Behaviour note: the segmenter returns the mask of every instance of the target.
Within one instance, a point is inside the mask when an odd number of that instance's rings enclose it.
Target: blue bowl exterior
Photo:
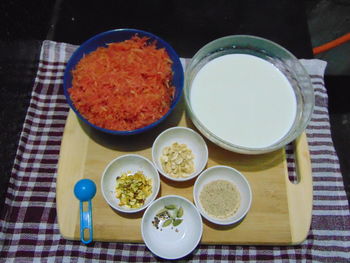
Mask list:
[[[183,68],[178,55],[172,47],[166,42],[160,38],[148,32],[135,29],[115,29],[117,30],[112,30],[101,33],[91,38],[82,44],[72,55],[67,64],[64,74],[64,93],[67,101],[72,110],[73,110],[80,119],[90,126],[100,131],[115,135],[129,135],[138,134],[149,130],[161,123],[173,110],[181,98],[184,82],[184,75]],[[70,97],[68,90],[72,84],[72,76],[71,72],[84,55],[96,50],[99,47],[106,47],[109,43],[125,41],[136,34],[141,37],[149,37],[150,41],[157,40],[157,48],[165,48],[167,51],[169,56],[173,62],[172,68],[173,76],[172,85],[175,86],[175,94],[169,110],[164,116],[155,122],[139,129],[128,131],[116,131],[99,127],[91,123],[84,117],[83,117],[75,107]]]

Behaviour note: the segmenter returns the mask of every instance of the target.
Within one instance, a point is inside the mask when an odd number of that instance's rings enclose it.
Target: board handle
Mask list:
[[[291,231],[292,244],[299,244],[306,239],[310,228],[312,216],[313,196],[312,173],[311,159],[310,156],[307,139],[305,132],[304,132],[294,141],[294,150],[296,169],[296,174],[298,179],[296,183],[290,182],[287,172],[286,176],[287,184],[286,182],[288,197],[289,215]]]

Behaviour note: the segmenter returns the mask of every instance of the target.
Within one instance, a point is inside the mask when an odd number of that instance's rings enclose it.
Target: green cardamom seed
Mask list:
[[[181,219],[175,219],[173,222],[173,226],[177,226],[181,224],[183,220]]]
[[[174,205],[166,205],[165,208],[171,210],[176,209],[176,206]]]
[[[183,216],[183,209],[184,208],[180,207],[177,212],[177,217],[179,217],[179,218]]]
[[[173,220],[171,219],[167,219],[162,225],[162,227],[166,227],[170,225],[171,224]]]

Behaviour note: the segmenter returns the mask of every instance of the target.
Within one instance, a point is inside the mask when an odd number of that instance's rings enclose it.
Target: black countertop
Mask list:
[[[308,30],[303,1],[287,0],[272,0],[268,1],[246,0],[188,1],[183,0],[131,1],[64,1],[58,0],[54,2],[42,0],[34,1],[11,0],[1,2],[3,15],[0,19],[0,56],[1,102],[0,121],[1,133],[0,140],[1,144],[0,209],[3,202],[17,147],[19,137],[28,105],[35,76],[42,40],[48,39],[56,41],[78,44],[97,33],[116,28],[133,28],[142,29],[156,34],[171,44],[181,57],[192,57],[198,49],[210,41],[223,36],[235,34],[248,34],[263,37],[274,41],[288,49],[298,58],[312,58],[312,52],[311,43]]]
[[[243,0],[235,1],[225,0],[205,1],[168,0],[166,1],[159,0],[155,1],[102,1],[104,5],[97,1],[82,5],[80,1],[64,1],[52,35],[54,40],[79,44],[93,35],[110,29],[121,28],[136,28],[151,32],[168,41],[182,57],[192,57],[198,49],[210,41],[223,36],[235,34],[249,34],[264,37],[276,42],[287,48],[298,57],[308,58],[312,56],[311,44],[303,5],[303,1],[277,0],[271,0],[267,3],[259,0]]]

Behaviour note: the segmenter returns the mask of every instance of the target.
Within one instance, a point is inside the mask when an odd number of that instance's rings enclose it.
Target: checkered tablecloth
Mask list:
[[[8,188],[4,211],[0,216],[0,262],[97,262],[101,261],[148,262],[162,261],[148,250],[144,244],[112,243],[95,242],[87,246],[77,241],[64,240],[60,235],[57,222],[55,192],[56,186],[57,166],[62,136],[68,111],[68,105],[63,94],[63,76],[66,63],[76,46],[44,40],[37,74],[34,85],[30,104],[25,120]],[[301,60],[311,76],[316,96],[316,106],[307,133],[312,162],[314,201],[311,228],[306,241],[296,246],[246,246],[224,245],[201,245],[191,254],[182,260],[197,262],[239,261],[266,262],[350,262],[350,218],[348,201],[344,189],[337,156],[332,143],[327,105],[328,101],[323,78],[325,63],[319,60]],[[293,158],[290,154],[288,161],[290,171],[294,172]]]

